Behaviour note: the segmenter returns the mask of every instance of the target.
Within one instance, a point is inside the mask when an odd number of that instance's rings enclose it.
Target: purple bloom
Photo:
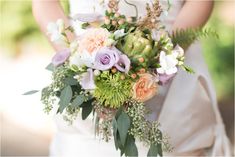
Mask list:
[[[125,55],[120,55],[120,56],[119,60],[117,64],[115,64],[115,66],[119,71],[123,72],[128,73],[128,72],[130,68],[130,62],[129,58]]]
[[[90,90],[88,89],[92,90],[90,89],[95,89],[96,85],[95,87],[94,76],[94,74],[92,69],[87,69],[87,72],[83,74],[82,79],[81,77],[80,85],[81,85],[83,89]]]
[[[171,75],[163,74],[159,74],[159,80],[161,85],[163,85],[169,82],[171,78],[172,78],[176,75],[174,74],[169,74]]]
[[[63,64],[68,58],[70,56],[70,52],[69,49],[64,49],[66,50],[63,50],[59,52],[56,53],[52,59],[52,64],[56,67]]]
[[[114,65],[118,63],[119,59],[119,55],[118,52],[113,49],[107,47],[103,47],[105,48],[102,48],[98,51],[96,55],[94,64],[94,68],[98,70],[106,70],[111,69]]]

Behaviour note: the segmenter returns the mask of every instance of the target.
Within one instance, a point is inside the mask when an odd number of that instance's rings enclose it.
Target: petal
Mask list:
[[[70,50],[68,49],[63,50],[61,51],[56,53],[52,59],[52,63],[54,66],[58,66],[62,64],[67,60],[70,55]]]
[[[94,80],[94,74],[92,69],[88,69],[86,73],[82,75],[84,76],[82,78],[80,82],[80,83],[83,89],[90,90],[95,89],[96,86]]]
[[[129,59],[126,55],[121,55],[119,60],[117,64],[115,64],[115,66],[119,71],[123,72],[128,73],[128,72],[130,68],[130,63],[131,63]]]
[[[169,75],[165,74],[160,74],[159,77],[160,84],[164,85],[165,84],[168,82],[169,82],[170,79],[176,75],[174,74]]]
[[[169,75],[173,74],[177,72],[177,67],[174,67],[166,70],[166,74]]]

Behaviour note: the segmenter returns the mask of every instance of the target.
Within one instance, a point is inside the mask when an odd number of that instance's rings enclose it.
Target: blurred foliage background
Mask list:
[[[234,2],[230,1],[216,1],[214,10],[212,15],[207,25],[218,32],[220,39],[210,39],[202,40],[204,55],[214,82],[217,92],[219,105],[228,130],[229,137],[233,141],[234,137],[233,133],[234,131],[233,116],[234,118],[234,83],[234,26],[235,22],[234,13]],[[4,53],[4,55],[12,58],[16,58],[20,56],[23,51],[23,46],[30,44],[35,44],[45,48],[49,52],[53,51],[46,39],[42,34],[37,26],[32,14],[31,1],[7,1],[1,0],[0,3],[1,10],[0,19],[0,48],[1,52],[0,53]],[[69,11],[69,6],[67,0],[63,0],[61,3],[66,13],[70,12]]]

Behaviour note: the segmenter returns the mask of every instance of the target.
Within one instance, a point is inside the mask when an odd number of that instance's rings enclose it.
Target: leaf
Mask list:
[[[55,70],[55,66],[51,63],[48,65],[47,65],[46,69],[53,72]]]
[[[218,34],[216,32],[209,28],[189,28],[187,29],[180,29],[173,32],[170,36],[171,40],[172,38],[172,44],[173,42],[174,46],[178,44],[179,45],[184,49],[186,49],[196,40],[201,39],[199,38],[213,37],[218,38]]]
[[[40,91],[38,90],[33,90],[29,91],[23,94],[24,95],[31,95],[36,93]]]
[[[154,157],[158,155],[158,149],[156,145],[155,144],[151,144],[150,147],[149,151],[148,152],[147,157]]]
[[[134,137],[129,135],[127,138],[125,149],[125,155],[128,156],[138,156],[138,151],[137,146],[136,146]]]
[[[118,149],[117,136],[118,132],[117,127],[117,123],[116,118],[113,118],[112,124],[113,128],[113,133],[115,146],[116,150]]]
[[[157,147],[159,156],[163,156],[162,151],[162,144],[157,144]]]
[[[118,130],[120,137],[121,143],[124,147],[125,145],[126,139],[128,132],[128,130],[130,126],[130,119],[128,115],[124,112],[122,112],[118,118],[117,121]]]
[[[181,65],[182,69],[186,71],[191,74],[194,74],[195,73],[193,69],[187,66],[183,65]]]
[[[90,25],[87,21],[85,24],[84,22],[81,26],[82,29],[85,29]]]
[[[85,99],[86,98],[82,95],[77,96],[73,101],[72,104],[73,107],[78,107],[83,104],[83,103]]]
[[[87,100],[89,101],[85,102],[81,105],[82,109],[82,120],[84,120],[89,116],[92,111],[93,107],[92,105],[93,99],[90,99],[92,100]]]
[[[66,79],[65,77],[64,83],[71,86],[73,85],[77,85],[78,83],[79,82],[75,79],[71,77],[67,77]]]
[[[59,110],[60,113],[62,113],[64,109],[68,106],[72,98],[72,93],[73,95],[72,90],[70,86],[66,86],[61,92],[59,104],[60,105]]]

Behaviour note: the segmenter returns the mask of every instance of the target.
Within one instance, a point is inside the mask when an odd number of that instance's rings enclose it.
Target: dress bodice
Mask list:
[[[71,15],[73,15],[79,13],[95,13],[104,14],[104,10],[106,9],[105,5],[100,4],[99,0],[70,0],[70,9]],[[168,1],[170,1],[169,2],[171,6],[168,12],[168,13],[163,14],[161,18],[162,22],[166,25],[167,29],[170,29],[172,24],[173,24],[182,6],[184,1],[180,0],[165,0],[160,0],[161,6],[162,6],[164,11],[168,9]],[[127,4],[124,0],[120,0],[119,5],[119,12],[127,16],[135,16],[136,12],[134,7]],[[135,4],[138,10],[138,16],[142,16],[146,14],[146,10],[145,9],[146,3],[150,3],[154,1],[152,0],[126,0],[130,3]],[[107,5],[108,1],[109,0],[104,0],[104,4],[106,3]]]

